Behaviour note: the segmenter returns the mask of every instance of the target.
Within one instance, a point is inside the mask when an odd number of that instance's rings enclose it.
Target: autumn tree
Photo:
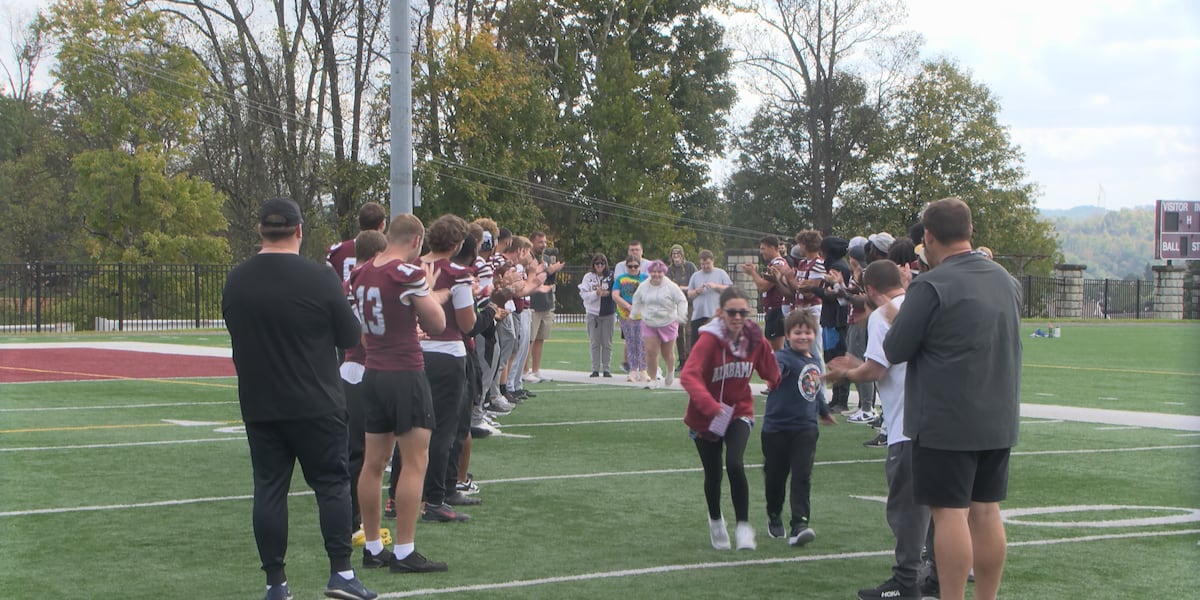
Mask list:
[[[228,246],[221,234],[228,225],[220,210],[224,199],[211,185],[179,169],[187,146],[191,143],[199,106],[203,104],[204,78],[194,55],[167,42],[167,23],[158,13],[142,8],[132,10],[118,0],[63,0],[52,7],[45,27],[60,46],[54,73],[62,87],[63,110],[81,145],[70,159],[74,185],[69,199],[79,208],[90,254],[98,260],[129,262],[221,262],[229,260]]]
[[[1049,272],[1059,251],[1051,224],[1039,218],[1034,202],[1038,193],[1036,186],[1027,180],[1021,149],[1012,142],[1007,128],[999,122],[1000,103],[984,84],[976,82],[949,59],[926,62],[920,75],[905,87],[889,110],[889,126],[886,134],[877,139],[872,176],[860,191],[849,197],[839,217],[860,231],[904,231],[919,218],[920,212],[930,201],[957,195],[972,206],[975,229],[974,244],[989,246],[1011,270],[1037,274]]]
[[[744,46],[744,60],[761,83],[757,89],[796,120],[803,138],[795,147],[804,166],[805,197],[815,228],[828,232],[835,229],[835,204],[844,184],[855,179],[869,159],[864,152],[868,146],[870,113],[881,109],[887,102],[892,86],[913,58],[920,38],[897,30],[904,17],[903,5],[897,0],[752,0],[738,4],[740,9],[754,16],[758,28],[743,35],[750,38]]]

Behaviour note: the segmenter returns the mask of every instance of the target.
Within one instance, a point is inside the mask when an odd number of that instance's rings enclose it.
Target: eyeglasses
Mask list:
[[[640,265],[638,264],[626,264],[627,269],[640,269]]]
[[[603,261],[596,261],[592,263],[594,265],[592,266],[602,265],[606,265],[607,263]]]
[[[744,318],[748,316],[751,312],[747,309],[724,309],[724,313],[731,318],[736,317],[740,317]]]

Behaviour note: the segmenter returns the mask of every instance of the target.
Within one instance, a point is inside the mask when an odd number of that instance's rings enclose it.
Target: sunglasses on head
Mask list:
[[[731,317],[747,317],[751,312],[747,309],[723,309],[727,316]]]

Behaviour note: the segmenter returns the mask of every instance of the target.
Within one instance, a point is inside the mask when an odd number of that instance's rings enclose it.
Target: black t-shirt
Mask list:
[[[849,311],[849,306],[839,301],[839,297],[830,288],[826,286],[820,294],[823,303],[819,323],[821,327],[831,327],[838,328],[847,326]],[[843,282],[851,282],[853,273],[845,259],[840,258],[836,261],[825,265],[828,272],[837,271],[841,273]]]
[[[338,276],[327,267],[293,254],[259,253],[230,271],[223,291],[222,310],[231,339],[242,417],[247,422],[275,421],[318,417],[345,410],[336,348],[353,348],[360,340],[360,325],[345,296]]]

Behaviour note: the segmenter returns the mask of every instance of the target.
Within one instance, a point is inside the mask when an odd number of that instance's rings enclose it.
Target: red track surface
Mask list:
[[[192,356],[119,350],[102,350],[86,348],[55,348],[51,349],[0,349],[0,383],[65,381],[70,380],[145,379],[234,376],[235,372],[231,358]]]

